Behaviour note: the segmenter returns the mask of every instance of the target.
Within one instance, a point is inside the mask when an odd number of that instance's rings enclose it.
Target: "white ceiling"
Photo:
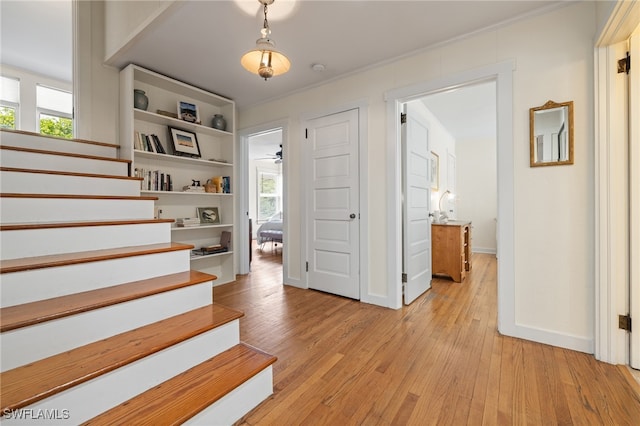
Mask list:
[[[290,58],[292,65],[288,73],[265,81],[243,69],[239,61],[243,53],[253,48],[263,22],[262,9],[257,0],[191,1],[178,2],[168,15],[156,21],[134,40],[132,44],[109,59],[109,64],[121,68],[132,62],[235,100],[239,109],[264,102],[315,86],[340,77],[471,34],[559,6],[571,1],[523,0],[488,1],[484,0],[344,1],[279,0],[269,7],[269,21],[277,47]],[[69,1],[23,1],[1,0],[1,62],[64,80],[71,81],[71,10]],[[471,92],[482,95],[480,88],[437,94],[425,102],[447,127],[470,120],[490,122],[478,115],[481,108],[487,113],[486,97],[468,97]],[[327,69],[322,72],[313,71],[311,65],[321,62]],[[471,114],[467,117],[461,117],[466,110]]]
[[[308,1],[277,0],[269,9],[269,23],[278,48],[290,58],[292,65],[288,73],[266,81],[244,70],[240,64],[240,57],[254,46],[263,22],[261,6],[257,0],[189,1],[180,3],[170,15],[158,20],[136,39],[132,46],[109,59],[110,64],[121,68],[132,62],[197,86],[234,99],[239,109],[280,97],[401,56],[532,13],[563,2],[539,0],[527,1]],[[327,69],[316,73],[310,66],[321,62]]]

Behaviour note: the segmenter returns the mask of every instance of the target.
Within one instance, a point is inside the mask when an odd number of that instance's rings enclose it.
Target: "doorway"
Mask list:
[[[389,190],[387,204],[387,234],[389,266],[388,272],[389,290],[388,298],[390,307],[397,309],[402,306],[401,259],[401,240],[398,236],[402,233],[401,201],[400,150],[400,122],[399,117],[404,103],[423,97],[427,95],[482,82],[494,81],[496,86],[496,114],[497,120],[496,133],[497,169],[498,180],[497,187],[497,255],[499,259],[497,276],[498,294],[498,327],[501,334],[516,335],[514,296],[514,213],[513,204],[514,194],[513,147],[510,141],[513,126],[512,107],[512,75],[515,64],[512,60],[450,75],[440,79],[390,91],[384,95],[387,102],[387,122],[389,146],[387,164]]]
[[[271,263],[281,263],[280,275],[284,283],[284,271],[286,267],[286,232],[285,228],[286,172],[286,156],[285,151],[286,129],[284,123],[273,123],[260,127],[240,131],[239,157],[239,181],[242,188],[242,196],[238,198],[239,206],[239,239],[240,243],[239,258],[239,274],[248,274],[251,270],[251,263],[256,256],[269,255]]]
[[[472,251],[496,255],[497,251],[496,229],[497,223],[497,149],[496,84],[494,80],[461,85],[451,89],[429,94],[406,103],[405,107],[412,106],[414,114],[423,121],[428,131],[433,175],[431,181],[429,211],[432,215],[444,215],[449,220],[461,220],[472,223]],[[403,178],[407,177],[408,172],[407,167],[403,167]],[[407,282],[404,296],[406,304],[408,286]],[[406,120],[409,124],[412,116],[407,116]],[[405,193],[405,202],[410,194]],[[405,273],[413,268],[405,268]],[[406,217],[403,221],[403,228],[406,223]]]

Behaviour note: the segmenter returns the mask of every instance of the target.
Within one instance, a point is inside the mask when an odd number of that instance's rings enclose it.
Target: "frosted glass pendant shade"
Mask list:
[[[275,46],[272,40],[263,38],[257,40],[256,44],[256,48],[244,54],[241,59],[242,66],[251,73],[259,75],[266,80],[271,77],[286,73],[290,67],[290,62],[287,57],[275,49]]]

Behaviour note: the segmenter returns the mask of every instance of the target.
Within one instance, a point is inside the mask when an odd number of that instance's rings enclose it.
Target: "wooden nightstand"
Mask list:
[[[450,221],[446,223],[432,223],[432,271],[433,275],[437,275],[441,274],[450,276],[456,282],[461,282],[465,279],[467,272],[471,270],[471,222],[467,221]]]

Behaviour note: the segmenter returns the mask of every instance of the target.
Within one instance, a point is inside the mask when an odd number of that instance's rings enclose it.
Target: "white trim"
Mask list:
[[[359,141],[359,211],[360,215],[359,226],[360,240],[359,244],[360,288],[360,301],[383,306],[387,306],[380,302],[380,297],[369,292],[369,228],[368,199],[369,188],[368,181],[368,114],[369,102],[367,98],[356,101],[322,111],[301,114],[300,118],[301,126],[301,141],[305,141],[305,130],[307,126],[307,122],[313,119],[354,109],[358,109]],[[301,253],[301,268],[304,278],[301,283],[301,288],[308,288],[308,273],[306,273],[306,260],[308,256],[307,243],[308,239],[307,228],[309,212],[305,209],[305,213],[301,218]],[[309,192],[307,188],[309,182],[305,179],[301,187],[300,200],[307,206],[307,196]],[[300,176],[306,176],[306,171],[309,166],[305,161],[300,161]],[[303,160],[307,159],[306,150],[306,144],[302,144],[301,156]]]
[[[631,72],[629,94],[630,98],[629,107],[629,117],[636,117],[630,121],[629,138],[629,208],[630,262],[629,311],[631,318],[635,318],[636,325],[640,319],[640,124],[637,119],[640,115],[640,73],[634,68]],[[637,324],[634,331],[633,328],[630,337],[630,345],[629,364],[632,368],[640,369],[640,329]],[[640,25],[630,40],[630,56],[640,59]]]
[[[594,343],[592,339],[554,331],[519,325],[516,325],[514,329],[514,336],[524,339],[558,347],[560,347],[576,351],[592,354],[594,350]]]
[[[249,209],[249,164],[248,155],[249,151],[248,140],[250,136],[279,128],[282,129],[283,154],[286,152],[288,143],[288,130],[289,122],[285,119],[281,119],[239,130],[238,137],[236,164],[238,165],[238,181],[241,194],[237,198],[237,226],[239,241],[249,241],[248,221]],[[284,230],[283,237],[283,282],[289,283],[296,280],[292,280],[288,277],[289,269],[287,252],[290,232],[288,221],[284,220],[283,225]],[[288,163],[287,156],[283,155],[282,170],[282,191],[283,219],[287,214],[287,201],[288,197],[287,178]],[[239,274],[246,274],[250,272],[249,257],[249,250],[246,244],[240,244],[240,250],[238,250]]]
[[[515,322],[515,316],[514,211],[514,158],[513,149],[512,74],[515,67],[515,61],[511,60],[447,76],[442,78],[395,90],[384,93],[387,104],[387,165],[389,189],[387,197],[387,230],[388,284],[387,306],[398,309],[402,306],[401,261],[400,242],[402,219],[400,208],[401,186],[400,165],[400,135],[399,116],[401,104],[410,100],[445,89],[462,86],[485,80],[495,80],[497,95],[497,153],[498,175],[498,248],[499,257],[497,278],[498,282],[498,328],[501,333],[516,336],[518,331]]]
[[[620,182],[614,182],[615,170],[621,166],[613,155],[614,143],[620,136],[620,130],[616,124],[619,113],[613,110],[615,97],[611,64],[619,58],[612,57],[613,44],[627,40],[639,22],[638,3],[618,1],[613,8],[603,29],[597,38],[594,51],[594,135],[594,199],[595,221],[594,225],[595,247],[594,259],[595,263],[595,337],[594,352],[595,358],[601,361],[616,364],[627,364],[629,360],[629,340],[624,331],[618,330],[617,317],[629,304],[628,281],[617,279],[623,255],[628,246],[623,248],[612,227],[619,214],[619,204],[614,198]]]

